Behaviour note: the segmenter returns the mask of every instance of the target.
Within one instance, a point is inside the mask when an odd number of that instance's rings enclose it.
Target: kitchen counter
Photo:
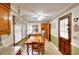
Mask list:
[[[20,49],[21,51],[21,46],[4,46],[6,47],[0,46],[0,55],[16,55],[17,54]]]

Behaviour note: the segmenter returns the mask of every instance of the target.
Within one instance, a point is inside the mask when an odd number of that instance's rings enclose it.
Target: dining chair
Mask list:
[[[45,50],[44,44],[45,45],[44,43],[40,43],[39,50],[40,48],[40,53],[43,54],[44,54]]]
[[[33,43],[32,44],[32,55],[38,55],[33,53],[36,52],[37,52],[39,56],[40,52],[40,47],[39,49],[40,45],[40,44],[35,42]]]

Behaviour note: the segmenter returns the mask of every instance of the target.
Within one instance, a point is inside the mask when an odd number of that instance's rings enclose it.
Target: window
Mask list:
[[[66,18],[60,21],[60,36],[64,38],[68,39],[68,18]]]

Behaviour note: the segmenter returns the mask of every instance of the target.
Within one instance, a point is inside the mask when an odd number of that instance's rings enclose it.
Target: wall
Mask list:
[[[22,38],[25,38],[27,35],[27,24],[25,23],[26,24],[22,24]]]
[[[15,43],[19,42],[22,38],[22,36],[21,33],[22,35],[21,31],[22,29],[21,28],[22,26],[18,24],[16,25],[15,26]]]
[[[41,33],[41,23],[49,23],[47,22],[27,22],[27,31],[28,33],[26,34],[30,34],[32,31],[32,26],[34,25],[38,25],[38,33],[42,34]]]
[[[12,15],[16,16],[15,17],[14,21],[15,20],[14,28],[15,26],[14,32],[15,30],[14,35],[15,33],[15,37],[14,40],[15,38],[15,43],[17,43],[26,37],[27,33],[26,35],[27,30],[25,29],[27,29],[27,25],[24,17],[19,14],[18,14],[16,6],[15,7],[12,3],[11,7],[12,11]]]
[[[20,41],[26,37],[27,36],[27,32],[26,28],[27,30],[27,25],[25,24],[15,24],[15,43],[16,43]]]
[[[56,46],[58,49],[58,19],[56,19],[52,21],[51,24],[51,40]]]
[[[34,25],[38,25],[38,32],[41,33],[41,23],[39,22],[40,23],[36,22],[38,23],[34,22],[33,23],[31,22],[29,23],[28,21],[27,26],[27,30],[28,34],[32,32],[32,26]]]
[[[72,41],[71,39],[72,42],[71,43],[72,47],[71,45],[72,50],[71,50],[73,55],[76,54],[78,54],[79,56],[79,51],[78,53],[79,49],[79,32],[75,32],[74,30],[74,26],[75,22],[73,21],[74,17],[79,17],[79,5],[74,8],[69,10],[56,18],[57,19],[52,20],[51,25],[52,25],[51,30],[51,37],[52,41],[58,49],[58,18],[59,18],[69,13],[72,13]],[[79,26],[79,21],[77,23]],[[77,38],[74,38],[75,35]]]

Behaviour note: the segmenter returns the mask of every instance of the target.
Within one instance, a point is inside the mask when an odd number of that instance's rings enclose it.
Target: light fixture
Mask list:
[[[35,14],[42,16],[44,16],[44,14],[41,10],[40,12],[38,12]]]
[[[41,21],[43,19],[39,18],[38,17],[38,21]]]
[[[40,21],[44,19],[44,16],[40,16],[39,18],[38,16],[38,21]]]
[[[35,18],[39,21],[43,20],[43,18],[44,20],[46,16],[47,16],[49,15],[42,12],[37,12],[35,13],[31,13],[28,15],[32,15],[32,18]]]

